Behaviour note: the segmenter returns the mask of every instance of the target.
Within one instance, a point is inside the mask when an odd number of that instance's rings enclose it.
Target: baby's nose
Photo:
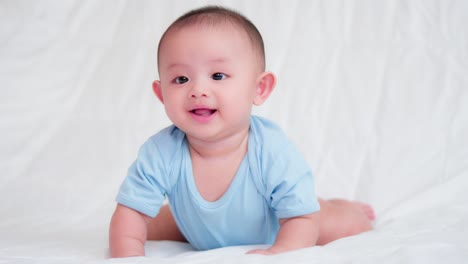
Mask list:
[[[195,98],[202,97],[206,97],[208,96],[208,92],[204,85],[200,84],[194,84],[190,92],[190,97]]]

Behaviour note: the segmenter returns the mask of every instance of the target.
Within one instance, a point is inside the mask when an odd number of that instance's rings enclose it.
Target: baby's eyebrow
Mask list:
[[[218,58],[207,60],[211,63],[225,63],[230,62],[230,59],[225,57],[222,57]]]
[[[228,63],[232,61],[232,59],[225,57],[221,57],[217,58],[211,59],[206,60],[206,63],[211,64],[223,64]],[[171,63],[165,68],[170,70],[174,68],[188,68],[192,66],[191,65],[186,63],[173,62],[175,63]]]
[[[181,67],[186,67],[190,66],[188,64],[180,63],[173,63],[171,64],[170,64],[166,67],[169,69]]]

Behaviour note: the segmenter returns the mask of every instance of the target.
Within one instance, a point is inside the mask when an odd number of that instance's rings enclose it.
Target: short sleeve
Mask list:
[[[290,143],[276,149],[279,150],[268,153],[267,161],[263,166],[263,170],[265,174],[266,180],[265,186],[267,194],[270,199],[270,206],[274,211],[278,218],[289,218],[312,213],[318,211],[320,207],[316,196],[313,176],[310,168],[300,152],[296,148],[295,146]]]
[[[146,215],[154,218],[158,213],[165,199],[168,187],[164,177],[166,173],[164,162],[155,143],[150,139],[142,145],[138,153],[137,159],[133,162],[128,171],[128,173],[121,186],[116,199],[118,203],[133,209]]]
[[[258,190],[262,193],[269,206],[274,212],[278,218],[290,218],[315,212],[321,209],[315,191],[314,180],[311,169],[302,154],[292,142],[288,140],[282,129],[272,122],[264,118],[252,116],[249,139],[249,146],[250,164]]]

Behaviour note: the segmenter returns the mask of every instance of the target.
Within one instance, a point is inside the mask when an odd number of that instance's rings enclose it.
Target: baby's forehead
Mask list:
[[[264,58],[263,43],[257,43],[258,41],[253,37],[249,34],[248,30],[239,23],[235,21],[224,19],[220,19],[218,20],[201,20],[196,23],[175,23],[169,27],[163,35],[160,41],[158,49],[158,59],[166,47],[164,44],[166,40],[176,35],[179,37],[183,35],[184,32],[191,31],[195,31],[207,29],[215,32],[217,31],[232,32],[233,36],[238,37],[240,41],[245,41],[247,45],[251,47],[259,61],[262,68],[264,68]],[[190,44],[190,39],[187,39],[187,44]]]
[[[179,60],[183,61],[188,59],[201,58],[204,60],[215,62],[223,61],[238,62],[242,58],[251,60],[256,59],[257,53],[250,41],[247,34],[229,25],[202,25],[196,24],[172,29],[165,37],[164,41],[160,47],[160,57],[166,63],[170,61]]]

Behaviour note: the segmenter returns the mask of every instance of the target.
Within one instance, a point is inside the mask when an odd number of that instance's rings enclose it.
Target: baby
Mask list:
[[[253,105],[262,105],[273,91],[276,80],[274,74],[265,70],[264,44],[259,31],[249,20],[237,12],[220,7],[209,6],[188,12],[172,23],[161,38],[158,49],[158,67],[160,80],[154,81],[153,88],[155,95],[165,105],[165,110],[173,125],[162,130],[147,140],[140,149],[136,160],[131,166],[117,196],[117,205],[110,224],[110,257],[143,256],[146,240],[165,240],[188,241],[195,249],[204,250],[228,246],[266,244],[269,248],[252,250],[247,253],[273,254],[330,242],[339,238],[371,230],[374,213],[370,205],[343,200],[323,200],[316,197],[312,173],[305,159],[274,123],[251,114]],[[169,206],[163,204],[167,196]]]

